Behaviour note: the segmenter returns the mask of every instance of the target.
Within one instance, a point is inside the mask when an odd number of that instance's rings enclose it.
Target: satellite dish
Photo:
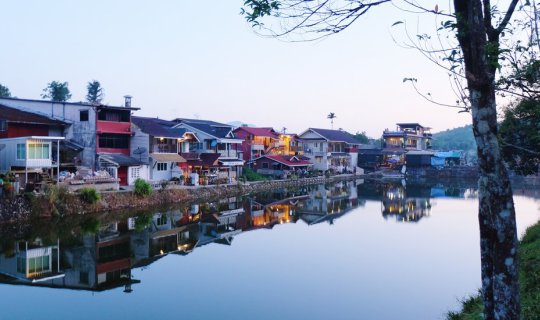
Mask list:
[[[140,154],[138,155],[145,153],[147,151],[146,148],[143,147],[139,147],[132,152],[135,154]]]

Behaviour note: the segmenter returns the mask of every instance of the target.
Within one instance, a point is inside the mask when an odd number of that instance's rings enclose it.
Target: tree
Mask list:
[[[11,97],[11,93],[8,87],[4,86],[5,85],[0,84],[0,97]]]
[[[499,133],[501,141],[503,157],[512,169],[521,175],[537,174],[539,170],[540,160],[540,101],[527,99],[520,101],[517,105],[508,107],[504,113],[504,118],[500,125]]]
[[[327,118],[330,119],[331,123],[331,127],[333,130],[333,121],[336,117],[335,113],[332,112],[328,114]]]
[[[510,183],[497,137],[496,73],[501,66],[500,61],[501,53],[505,51],[501,46],[501,38],[513,15],[519,0],[511,0],[505,12],[491,5],[491,0],[453,0],[453,12],[448,13],[440,10],[436,4],[433,9],[424,8],[413,0],[402,0],[403,4],[420,13],[430,13],[447,18],[441,27],[454,32],[459,46],[441,51],[448,54],[447,60],[463,67],[463,75],[466,86],[461,97],[466,99],[469,105],[462,110],[471,112],[474,136],[476,141],[479,167],[479,210],[478,214],[480,229],[482,288],[485,319],[519,319],[520,307],[517,260],[517,236],[514,205]],[[388,0],[343,0],[339,1],[317,0],[245,0],[243,12],[247,21],[278,37],[302,33],[311,39],[316,39],[345,30],[367,12],[374,8],[392,2]],[[268,28],[261,20],[279,19],[278,31]],[[456,74],[453,67],[447,71]]]
[[[358,132],[354,135],[355,139],[359,141],[359,142],[363,144],[367,144],[370,143],[370,138],[367,136],[365,131],[361,132]]]
[[[99,81],[94,80],[90,82],[88,82],[86,100],[91,103],[100,103],[103,99],[104,95],[103,90]]]
[[[64,102],[70,100],[72,96],[68,87],[68,82],[51,81],[53,82],[48,83],[46,87],[43,90],[42,98],[46,99],[50,99],[51,101],[55,101]]]

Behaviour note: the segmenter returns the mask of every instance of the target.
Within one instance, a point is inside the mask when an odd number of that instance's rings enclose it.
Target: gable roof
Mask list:
[[[265,155],[253,160],[255,161],[262,158],[267,158],[290,167],[305,166],[309,166],[313,164],[309,161],[296,156],[271,155]]]
[[[0,104],[0,120],[8,120],[6,122],[15,123],[38,124],[52,126],[68,126],[69,123],[32,112],[25,111],[15,108],[10,107]]]
[[[234,138],[234,136],[229,136],[232,132],[233,128],[231,125],[220,123],[213,121],[207,120],[191,119],[177,118],[177,119],[172,120],[178,124],[185,124],[193,128],[215,137],[218,138]]]
[[[335,130],[315,128],[311,128],[307,129],[310,130],[318,134],[324,138],[329,141],[339,142],[343,142],[351,144],[360,144],[360,142],[359,141],[355,139],[353,135],[343,130]]]
[[[234,132],[243,131],[244,131],[254,136],[258,136],[274,138],[275,139],[279,138],[279,134],[275,132],[274,128],[268,127],[250,127],[244,126],[246,127],[239,127],[234,130]]]
[[[143,132],[155,137],[174,138],[183,138],[186,132],[189,132],[184,128],[173,128],[174,122],[156,118],[138,117],[132,116],[131,121],[140,128]]]

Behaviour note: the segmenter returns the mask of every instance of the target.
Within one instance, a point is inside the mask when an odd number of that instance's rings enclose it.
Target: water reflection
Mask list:
[[[226,198],[213,203],[195,204],[186,207],[160,212],[146,213],[135,216],[106,216],[101,218],[85,217],[81,220],[74,217],[59,221],[32,225],[25,231],[19,232],[18,238],[4,235],[0,240],[0,281],[4,283],[99,291],[123,287],[125,292],[131,292],[140,281],[132,277],[131,269],[146,266],[169,254],[187,255],[201,247],[210,244],[231,245],[235,237],[241,233],[261,229],[271,229],[281,224],[295,223],[301,220],[309,225],[326,223],[330,225],[359,206],[364,206],[367,201],[380,201],[382,218],[403,222],[418,222],[430,216],[434,198],[447,197],[475,197],[475,190],[469,187],[446,187],[442,185],[406,185],[402,183],[369,183],[349,181],[330,185],[319,185],[278,191],[240,198]]]

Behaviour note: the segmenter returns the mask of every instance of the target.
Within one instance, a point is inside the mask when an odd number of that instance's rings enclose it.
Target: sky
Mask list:
[[[98,0],[90,1],[6,1],[1,5],[2,45],[0,52],[0,83],[8,87],[13,95],[20,98],[39,99],[43,88],[51,81],[67,81],[73,96],[71,101],[85,100],[87,82],[94,80],[101,81],[105,94],[104,103],[121,106],[125,94],[133,95],[132,106],[141,108],[135,115],[157,117],[165,119],[180,117],[208,119],[220,122],[238,121],[257,126],[270,126],[280,131],[285,127],[287,131],[299,133],[308,128],[330,128],[329,112],[335,113],[334,128],[342,128],[352,133],[365,131],[369,136],[379,138],[385,128],[394,128],[397,122],[418,122],[436,132],[471,123],[470,115],[451,108],[437,106],[421,98],[402,78],[415,77],[422,92],[429,92],[442,103],[455,101],[449,86],[447,74],[413,50],[402,48],[393,39],[403,40],[403,35],[390,25],[405,18],[414,26],[416,17],[390,6],[376,8],[344,32],[316,42],[293,42],[258,36],[239,13],[244,0],[170,0],[150,1]],[[433,18],[425,17],[421,25],[432,30],[436,24]]]

